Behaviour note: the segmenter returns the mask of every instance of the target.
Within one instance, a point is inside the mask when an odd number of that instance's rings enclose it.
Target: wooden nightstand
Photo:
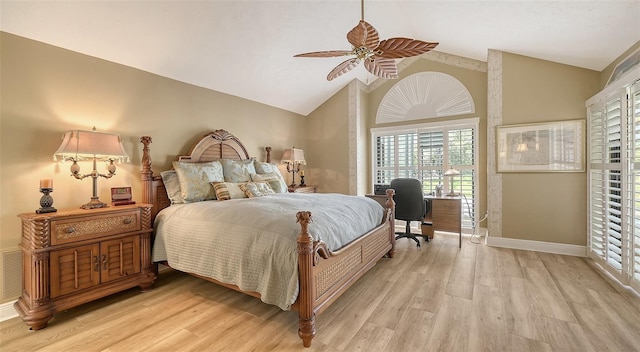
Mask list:
[[[156,276],[151,264],[151,205],[143,204],[112,207],[90,210],[76,209],[43,214],[27,213],[18,215],[22,220],[22,240],[20,245],[23,255],[23,284],[22,295],[14,305],[21,318],[34,330],[45,328],[53,314],[60,311],[124,290],[136,286],[144,290],[151,288]]]
[[[298,186],[292,187],[290,185],[288,189],[290,193],[316,193],[317,191],[317,186],[315,185],[310,185],[302,186],[296,185]]]

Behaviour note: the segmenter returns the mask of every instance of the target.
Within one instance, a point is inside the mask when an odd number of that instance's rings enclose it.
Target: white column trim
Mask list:
[[[356,80],[352,80],[349,84],[348,89],[349,102],[348,103],[348,138],[349,144],[348,156],[349,160],[348,165],[349,170],[348,171],[349,194],[354,195],[358,195],[358,170],[359,160],[361,157],[358,152],[359,148],[359,143],[363,143],[358,138],[360,115],[360,81]]]
[[[502,237],[502,175],[497,172],[496,137],[496,127],[502,124],[502,52],[495,50],[488,50],[488,83],[487,112],[487,206],[488,218],[487,222],[488,232],[488,236],[497,237]]]

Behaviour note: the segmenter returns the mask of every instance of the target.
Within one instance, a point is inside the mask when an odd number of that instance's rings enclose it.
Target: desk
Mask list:
[[[459,196],[445,196],[441,197],[429,196],[425,196],[425,199],[428,199],[430,203],[430,209],[423,223],[422,229],[423,235],[425,232],[425,226],[427,232],[431,232],[428,236],[433,237],[433,231],[437,231],[454,232],[459,234],[459,246],[461,249],[462,233],[462,209],[461,204],[462,198]]]
[[[462,231],[462,198],[459,196],[450,196],[437,197],[429,195],[423,198],[429,200],[430,206],[426,216],[421,225],[421,231],[423,237],[433,238],[434,231],[454,232],[459,234],[459,246],[461,249]],[[379,202],[384,208],[386,200],[386,195],[367,194],[366,196]]]

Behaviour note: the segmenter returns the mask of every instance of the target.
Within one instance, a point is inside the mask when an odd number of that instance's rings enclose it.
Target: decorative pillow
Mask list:
[[[186,203],[201,201],[206,200],[216,199],[215,191],[210,182],[220,182],[224,181],[222,165],[217,161],[211,161],[213,162],[201,163],[172,162],[179,180],[182,197]]]
[[[182,197],[181,190],[179,180],[177,174],[175,170],[169,170],[161,172],[161,176],[168,196],[172,204],[181,204],[185,202]]]
[[[279,171],[277,164],[275,163],[260,162],[256,160],[255,162],[254,160],[254,167],[256,171],[256,173],[261,174],[269,173],[277,171]]]
[[[242,188],[245,183],[218,182],[212,182],[212,185],[215,191],[218,200],[221,201],[232,199],[248,198],[246,192]]]
[[[272,187],[276,193],[288,193],[288,187],[284,177],[275,163],[270,163],[254,161],[254,166],[257,174],[273,174],[279,180],[280,186],[276,188],[272,184]]]
[[[254,165],[253,159],[239,160],[222,159],[221,161],[224,172],[224,178],[226,182],[238,183],[251,181],[250,174],[256,173]]]
[[[249,198],[261,197],[266,195],[275,194],[275,192],[271,188],[268,183],[264,182],[246,182],[248,183],[241,184],[240,187],[245,193]]]
[[[251,174],[251,180],[254,182],[267,182],[275,193],[288,193],[288,188],[284,180],[279,172],[270,172],[272,173],[258,174]],[[280,175],[280,178],[277,176]]]

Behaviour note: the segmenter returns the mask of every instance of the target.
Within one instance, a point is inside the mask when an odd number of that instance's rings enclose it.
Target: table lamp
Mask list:
[[[129,158],[123,147],[121,137],[116,134],[97,132],[94,126],[93,131],[74,130],[65,132],[62,139],[62,143],[54,154],[54,161],[59,157],[64,161],[72,161],[73,163],[70,168],[72,176],[80,180],[90,176],[93,180],[93,194],[91,201],[81,206],[82,209],[91,209],[108,207],[109,205],[99,200],[97,193],[97,177],[110,178],[115,175],[116,167],[113,161],[128,161]],[[93,160],[93,169],[91,173],[83,175],[80,174],[80,167],[76,162],[86,160]],[[96,164],[98,160],[109,162],[107,169],[108,173],[102,175],[97,171]]]
[[[293,147],[290,149],[285,149],[283,155],[282,159],[282,163],[287,163],[287,172],[292,172],[292,182],[290,187],[296,187],[295,180],[295,173],[300,171],[300,165],[306,165],[306,163],[303,150]]]
[[[450,177],[451,178],[450,183],[450,192],[446,195],[449,196],[456,196],[458,195],[454,193],[453,188],[453,178],[458,175],[460,174],[460,172],[452,167],[444,173],[445,178],[446,177]]]

